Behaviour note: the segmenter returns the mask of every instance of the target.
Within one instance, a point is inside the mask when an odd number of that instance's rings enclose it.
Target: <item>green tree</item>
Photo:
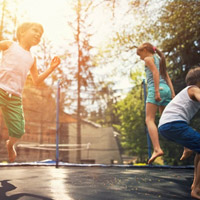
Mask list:
[[[88,116],[88,110],[87,112],[88,105],[91,105],[98,101],[97,95],[98,87],[97,88],[98,83],[96,83],[94,75],[93,70],[96,66],[94,59],[96,52],[94,47],[91,41],[92,37],[95,33],[94,22],[95,22],[93,17],[96,9],[100,4],[105,1],[99,1],[78,0],[72,3],[74,7],[75,13],[74,18],[71,18],[69,22],[68,22],[73,31],[74,35],[74,40],[71,44],[71,48],[76,51],[70,54],[72,55],[71,59],[73,59],[72,63],[73,67],[74,65],[73,72],[69,74],[72,75],[72,81],[66,85],[63,81],[63,86],[69,88],[73,91],[73,95],[76,99],[76,103],[71,97],[67,98],[71,100],[71,102],[75,103],[76,108],[72,107],[73,112],[77,113],[77,143],[81,145],[81,117],[85,117]],[[77,162],[80,162],[81,157],[80,152],[77,152]]]
[[[171,1],[166,1],[166,5],[162,9],[159,17],[155,24],[152,28],[158,30],[154,32],[154,38],[158,40],[162,49],[165,53],[168,61],[168,66],[171,71],[171,76],[174,81],[174,87],[177,92],[181,90],[185,85],[185,77],[189,69],[195,66],[200,64],[200,25],[199,21],[200,17],[200,1],[194,0],[173,0]]]
[[[120,123],[121,124],[115,124],[114,127],[120,132],[121,136],[120,138],[121,144],[124,150],[124,153],[130,155],[137,155],[138,157],[138,162],[145,162],[148,156],[147,153],[147,138],[145,128],[145,122],[144,118],[145,118],[144,106],[143,89],[141,83],[142,83],[141,76],[141,72],[137,71],[131,74],[132,77],[134,85],[133,89],[129,92],[125,98],[117,103],[116,106],[117,113],[115,114],[119,117]]]

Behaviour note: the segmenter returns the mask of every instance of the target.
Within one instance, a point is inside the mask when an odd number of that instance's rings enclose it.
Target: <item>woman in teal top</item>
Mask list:
[[[162,52],[160,51],[150,43],[145,43],[143,44],[137,48],[137,53],[140,57],[141,60],[144,60],[145,64],[145,70],[147,78],[147,83],[148,93],[146,101],[146,120],[145,118],[146,123],[153,146],[154,150],[154,151],[151,158],[149,159],[148,164],[150,164],[158,157],[163,155],[163,151],[160,146],[159,141],[158,135],[158,131],[157,127],[155,123],[155,116],[158,109],[159,109],[160,114],[162,113],[165,107],[171,100],[175,95],[175,94],[171,80],[166,70],[166,65],[165,58]]]

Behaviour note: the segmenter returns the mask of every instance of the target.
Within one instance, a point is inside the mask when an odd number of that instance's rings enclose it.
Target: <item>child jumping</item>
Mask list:
[[[166,65],[165,58],[162,52],[160,51],[150,43],[145,43],[143,44],[137,48],[137,53],[140,57],[141,60],[144,60],[145,64],[145,70],[147,78],[147,83],[148,93],[146,101],[146,119],[145,119],[148,130],[153,146],[154,151],[151,157],[148,161],[148,164],[150,164],[158,157],[163,155],[163,151],[160,146],[159,142],[158,131],[157,127],[155,123],[155,117],[158,107],[159,109],[160,114],[162,113],[165,107],[171,100],[175,95],[175,94],[171,80],[166,70]]]
[[[34,84],[36,85],[40,83],[50,74],[54,71],[60,63],[60,59],[55,56],[51,62],[50,67],[46,71],[39,75],[36,64],[36,58],[33,58],[30,51],[31,47],[37,45],[40,41],[41,37],[43,33],[43,28],[41,24],[35,23],[26,22],[21,25],[17,29],[17,37],[19,43],[7,40],[0,41],[0,49],[2,52],[2,59],[0,65],[0,106],[2,110],[2,114],[5,122],[8,129],[9,134],[9,138],[6,143],[8,153],[8,157],[10,162],[14,162],[17,155],[15,150],[14,145],[22,136],[25,132],[25,123],[23,110],[22,103],[22,93],[27,76],[29,70]]]
[[[192,129],[189,125],[190,121],[200,108],[200,66],[190,70],[187,75],[186,80],[187,87],[177,94],[175,98],[168,104],[161,116],[158,127],[159,127],[159,133],[168,139],[179,144],[183,145],[185,147],[185,155],[188,150],[196,152],[196,155],[194,161],[194,178],[193,183],[191,189],[191,196],[194,198],[200,199],[200,133]]]

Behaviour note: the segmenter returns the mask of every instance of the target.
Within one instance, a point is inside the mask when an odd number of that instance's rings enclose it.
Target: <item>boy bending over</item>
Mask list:
[[[200,133],[196,131],[189,126],[190,121],[200,108],[200,66],[190,70],[186,77],[186,81],[187,87],[183,89],[180,93],[178,93],[175,97],[166,107],[160,119],[158,127],[159,127],[159,133],[168,139],[184,146],[185,148],[185,153],[189,149],[197,153],[194,160],[194,178],[193,183],[191,189],[191,195],[193,198],[200,199]]]

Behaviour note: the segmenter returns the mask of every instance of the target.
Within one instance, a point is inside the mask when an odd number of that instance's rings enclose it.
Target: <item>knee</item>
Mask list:
[[[147,116],[145,120],[146,125],[153,123],[154,123],[154,119],[151,118]]]

